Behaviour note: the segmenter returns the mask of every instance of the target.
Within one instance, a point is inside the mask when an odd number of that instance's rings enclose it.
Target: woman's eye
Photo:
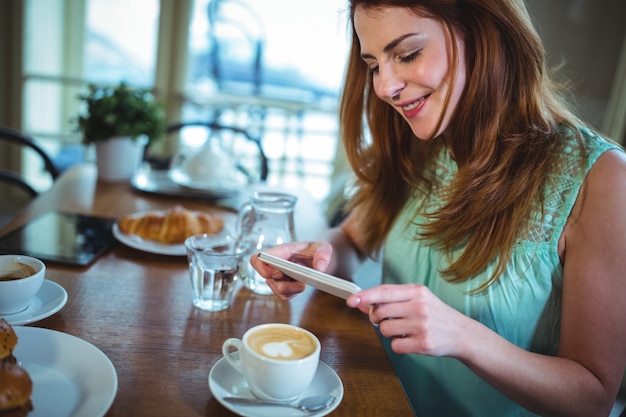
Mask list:
[[[421,50],[415,50],[417,51],[411,53],[407,55],[401,56],[398,57],[398,60],[403,63],[409,63],[414,61],[418,56],[421,52]]]
[[[373,66],[369,66],[369,69],[370,73],[375,74],[377,74],[379,71],[379,66],[377,65]]]

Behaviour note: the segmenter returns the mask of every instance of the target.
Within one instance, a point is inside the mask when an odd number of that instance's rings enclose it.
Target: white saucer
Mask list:
[[[44,280],[40,289],[33,300],[25,310],[17,313],[2,316],[10,325],[20,325],[32,323],[48,317],[59,311],[66,304],[68,297],[67,293],[62,286],[52,281]]]
[[[300,417],[304,415],[311,417],[320,417],[328,414],[335,410],[342,401],[344,390],[341,380],[334,370],[324,362],[320,361],[313,382],[302,395],[302,397],[324,394],[332,394],[337,398],[329,408],[317,412],[305,413],[299,410],[285,407],[238,405],[227,403],[222,398],[229,396],[248,398],[255,398],[249,389],[242,375],[233,368],[225,359],[221,358],[212,368],[209,374],[208,383],[213,396],[225,407],[238,415],[246,417]]]
[[[18,361],[28,372],[33,382],[32,400],[34,409],[28,417],[103,417],[112,404],[118,388],[117,373],[110,359],[94,345],[80,338],[61,332],[42,328],[16,326],[15,330],[18,337],[18,342],[14,352]]]
[[[209,196],[215,198],[226,198],[236,196],[247,183],[247,178],[240,171],[236,171],[222,178],[204,181],[193,180],[186,172],[178,168],[173,168],[168,171],[168,177],[173,183],[191,190],[204,192]]]

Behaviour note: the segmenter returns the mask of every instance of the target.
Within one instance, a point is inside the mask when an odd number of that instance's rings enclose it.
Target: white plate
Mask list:
[[[223,401],[224,397],[233,396],[247,398],[255,398],[249,389],[242,375],[233,368],[225,359],[221,358],[213,367],[210,372],[208,381],[210,389],[213,395],[224,407],[241,416],[248,417],[300,417],[304,415],[311,417],[320,417],[328,414],[335,410],[342,401],[344,390],[341,380],[334,370],[320,360],[314,380],[301,397],[305,397],[323,394],[332,394],[337,398],[329,408],[316,412],[305,413],[296,409],[282,407],[264,406],[234,405]]]
[[[18,342],[14,354],[21,366],[28,371],[33,382],[33,392],[31,398],[34,409],[27,417],[101,417],[108,411],[116,395],[118,384],[117,376],[114,366],[106,355],[93,345],[77,337],[49,329],[15,326],[15,331],[18,337]]]
[[[126,234],[121,231],[117,223],[112,226],[112,231],[115,238],[122,243],[128,246],[141,251],[157,254],[176,256],[182,256],[186,255],[186,250],[184,244],[164,244],[157,241],[145,239],[135,235]]]
[[[193,180],[187,173],[177,168],[173,168],[168,171],[168,177],[174,184],[197,191],[205,192],[209,196],[215,198],[224,198],[236,196],[247,183],[247,179],[243,173],[236,171],[227,177],[217,180],[201,181]]]
[[[166,244],[153,240],[144,239],[136,235],[127,234],[122,232],[119,227],[118,222],[116,222],[112,228],[112,233],[115,238],[122,243],[137,250],[155,254],[177,256],[186,256],[186,249],[184,243],[176,244]],[[132,214],[133,217],[141,217],[149,212],[140,212]],[[223,228],[219,233],[230,233],[227,228]],[[159,211],[152,210],[151,213],[159,213]]]
[[[112,232],[115,238],[122,243],[128,246],[138,250],[151,253],[164,255],[181,256],[186,255],[186,250],[184,244],[166,244],[153,240],[144,239],[136,235],[127,234],[122,232],[119,227],[118,222],[116,222],[112,228]],[[140,217],[148,214],[147,210],[146,212],[139,212],[132,214],[132,217]],[[152,210],[150,213],[165,214],[165,211],[156,211]]]
[[[51,316],[63,308],[67,301],[68,295],[64,288],[60,285],[54,282],[48,280],[44,280],[39,291],[26,309],[20,312],[3,316],[4,319],[10,324],[16,326],[35,322]]]

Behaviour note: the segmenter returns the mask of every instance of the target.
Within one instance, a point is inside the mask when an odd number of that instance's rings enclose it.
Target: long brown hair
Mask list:
[[[485,285],[492,283],[505,267],[516,239],[523,227],[533,203],[540,201],[543,182],[556,156],[560,137],[559,126],[565,125],[573,127],[582,124],[569,110],[558,86],[551,80],[545,65],[544,48],[523,2],[518,0],[353,0],[349,3],[351,23],[356,6],[371,9],[388,6],[411,8],[417,15],[435,19],[442,23],[453,40],[459,35],[465,48],[466,82],[462,97],[445,133],[445,145],[440,138],[419,141],[399,114],[375,95],[367,66],[361,59],[359,41],[352,24],[352,43],[347,65],[340,111],[341,132],[348,159],[358,179],[358,189],[348,205],[348,209],[359,208],[360,225],[366,250],[372,254],[379,250],[398,215],[415,189],[428,186],[424,170],[439,146],[448,146],[459,168],[454,184],[447,191],[447,200],[440,210],[428,214],[430,219],[421,238],[436,242],[447,250],[466,243],[465,252],[443,272],[452,282],[466,280],[481,272],[498,255],[497,271]],[[452,67],[459,57],[453,50]]]

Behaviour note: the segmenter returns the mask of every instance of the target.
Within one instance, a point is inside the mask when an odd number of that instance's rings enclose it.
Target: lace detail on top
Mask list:
[[[551,169],[551,173],[544,186],[543,195],[543,209],[540,201],[535,202],[528,219],[526,231],[521,231],[513,250],[517,251],[521,250],[525,251],[547,245],[552,249],[556,246],[578,195],[583,179],[601,154],[612,149],[619,149],[619,146],[607,141],[585,128],[579,128],[583,135],[584,151],[573,132],[569,132],[566,143],[562,147],[561,156]],[[429,195],[425,198],[423,208],[424,212],[434,212],[445,204],[445,189],[451,185],[458,170],[456,163],[452,158],[447,148],[443,148],[439,156],[427,173],[433,179],[432,188],[428,190]],[[582,158],[586,158],[586,166],[581,165]]]
[[[561,157],[553,167],[544,187],[543,194],[544,203],[542,212],[538,201],[530,213],[527,232],[518,239],[515,250],[527,250],[531,244],[534,248],[539,244],[547,243],[554,248],[557,244],[576,200],[585,176],[601,154],[612,149],[619,149],[616,145],[606,141],[585,128],[579,129],[583,136],[584,150],[572,131],[567,135],[568,141],[562,148]],[[583,168],[580,163],[585,160],[586,164]]]

